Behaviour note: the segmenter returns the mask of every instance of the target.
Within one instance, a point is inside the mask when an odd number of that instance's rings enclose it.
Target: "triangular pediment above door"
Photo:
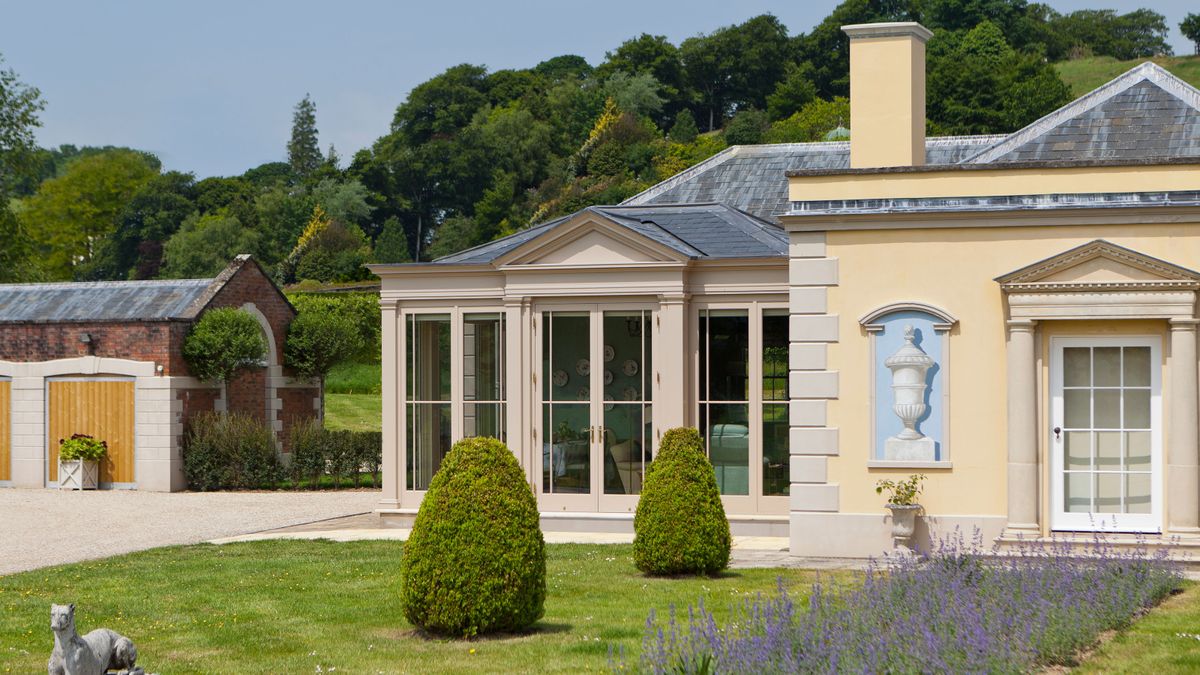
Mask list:
[[[996,278],[1002,286],[1031,285],[1094,285],[1149,284],[1177,282],[1194,283],[1200,280],[1200,273],[1104,240],[1096,240],[1050,257]]]
[[[499,266],[614,266],[659,263],[683,263],[689,258],[687,254],[641,233],[591,210],[586,210],[568,220],[514,249],[496,261]]]

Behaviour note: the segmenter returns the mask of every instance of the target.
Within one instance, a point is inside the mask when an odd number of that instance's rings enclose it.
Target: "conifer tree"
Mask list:
[[[307,178],[320,167],[324,159],[319,148],[315,114],[315,105],[307,93],[304,98],[296,106],[294,112],[291,139],[287,145],[288,161],[296,175],[302,178]]]

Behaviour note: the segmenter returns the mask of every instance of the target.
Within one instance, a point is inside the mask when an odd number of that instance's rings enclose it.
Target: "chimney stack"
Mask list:
[[[933,33],[916,22],[896,22],[850,25],[841,27],[850,39],[850,99],[851,109],[850,132],[850,168],[868,168],[925,165],[925,44]]]

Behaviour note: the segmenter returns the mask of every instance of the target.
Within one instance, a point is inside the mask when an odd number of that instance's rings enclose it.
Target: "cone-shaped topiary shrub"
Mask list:
[[[402,605],[408,621],[433,633],[465,636],[527,628],[543,616],[545,594],[545,550],[536,501],[517,460],[503,442],[490,438],[469,438],[456,443],[434,476],[420,508],[405,548],[402,564]]]
[[[667,431],[662,437],[659,451],[648,469],[635,517],[634,561],[638,569],[649,574],[662,575],[697,573],[715,574],[728,566],[731,544],[731,535],[711,463],[704,453],[702,438],[695,428],[677,428]]]

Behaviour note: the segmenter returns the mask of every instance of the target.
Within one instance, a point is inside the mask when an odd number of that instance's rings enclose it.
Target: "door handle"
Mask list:
[[[1057,441],[1061,440],[1061,434],[1062,430],[1060,426],[1055,426],[1052,430],[1055,436],[1055,440]]]

